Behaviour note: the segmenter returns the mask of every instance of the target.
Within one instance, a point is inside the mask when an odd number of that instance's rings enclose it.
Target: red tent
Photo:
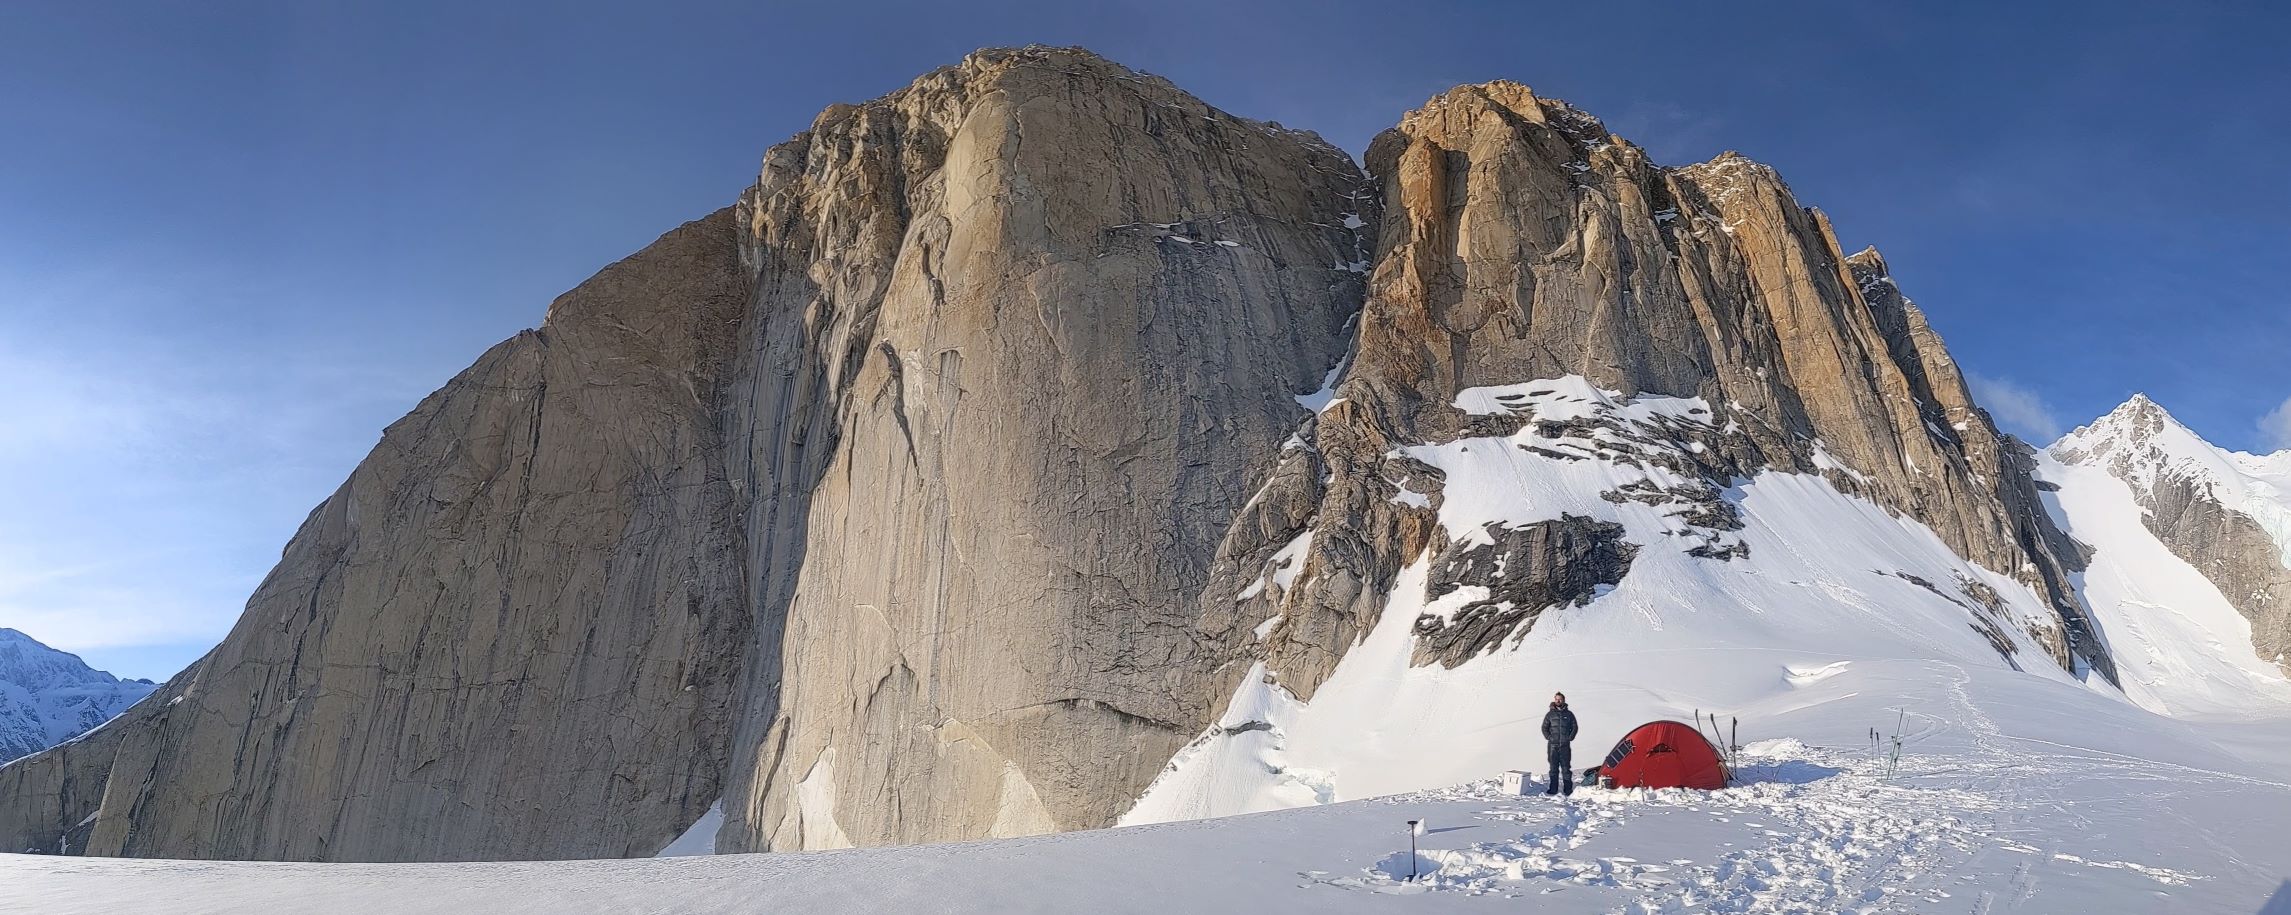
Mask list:
[[[1639,726],[1622,738],[1605,758],[1599,773],[1601,784],[1616,787],[1681,787],[1712,790],[1727,787],[1729,777],[1719,753],[1692,725],[1662,719]]]

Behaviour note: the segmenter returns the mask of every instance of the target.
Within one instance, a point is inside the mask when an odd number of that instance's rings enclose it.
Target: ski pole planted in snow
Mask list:
[[[1418,877],[1417,849],[1416,838],[1424,832],[1423,822],[1420,818],[1407,821],[1409,829],[1409,853],[1410,869],[1409,882],[1414,882]]]

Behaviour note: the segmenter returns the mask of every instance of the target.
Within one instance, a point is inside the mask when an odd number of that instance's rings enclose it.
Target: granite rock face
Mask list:
[[[1608,459],[1659,463],[1704,483],[1682,493],[1614,492],[1609,499],[1673,499],[1714,534],[1725,531],[1726,508],[1715,492],[1762,468],[1812,473],[1928,525],[1964,558],[2018,577],[2052,602],[2059,619],[2030,633],[2062,664],[2112,668],[2071,590],[2069,569],[2079,556],[2039,506],[2026,448],[1995,431],[1919,311],[1896,291],[1875,251],[1845,256],[1821,213],[1799,205],[1773,170],[1730,153],[1704,165],[1664,169],[1588,115],[1510,82],[1458,87],[1411,114],[1372,143],[1367,162],[1385,203],[1372,279],[1350,362],[1335,395],[1220,551],[1225,573],[1204,600],[1205,611],[1238,601],[1247,620],[1270,620],[1261,652],[1285,689],[1305,698],[1376,620],[1399,569],[1423,555],[1449,550],[1464,533],[1437,530],[1440,481],[1404,457],[1405,446],[1512,433],[1456,403],[1463,391],[1575,376],[1613,392],[1701,399],[1715,407],[1707,422],[1633,433],[1610,421]],[[1299,539],[1310,544],[1287,586],[1243,594],[1266,564]],[[1741,545],[1716,536],[1692,546],[1720,562]],[[1565,565],[1565,553],[1546,551],[1528,564]]]
[[[1197,629],[1192,611],[1216,543],[1305,413],[1294,396],[1317,389],[1344,349],[1343,326],[1358,311],[1365,181],[1348,156],[1311,136],[1224,115],[1166,83],[1081,52],[982,52],[880,100],[827,110],[809,131],[767,153],[759,184],[741,200],[744,256],[758,276],[730,409],[733,475],[747,498],[753,616],[780,628],[759,642],[738,737],[720,849],[796,849],[1016,835],[1110,824],[1229,692],[1228,631]]]
[[[2024,580],[2059,611],[2032,633],[2060,664],[2110,670],[2067,583],[2078,554],[2039,507],[2025,449],[1994,430],[1935,336],[1872,251],[1850,257],[1771,170],[1737,157],[1666,169],[1583,113],[1506,82],[1454,89],[1375,140],[1366,171],[1313,135],[1223,114],[1162,81],[1076,50],[984,50],[871,103],[836,106],[765,156],[758,181],[731,207],[677,230],[557,300],[543,326],[499,345],[401,421],[296,536],[228,639],[202,662],[98,734],[0,769],[0,839],[39,850],[184,857],[389,860],[650,855],[722,800],[721,850],[794,850],[1018,835],[1112,824],[1259,662],[1305,697],[1376,620],[1402,567],[1435,560],[1434,587],[1488,589],[1475,611],[1421,625],[1417,664],[1465,664],[1522,633],[1545,608],[1591,599],[1655,547],[1726,563],[1747,551],[1727,488],[1763,469],[1809,472],[1927,525],[1965,558]],[[1671,484],[1622,485],[1599,497],[1657,506],[1679,520],[1677,543],[1634,544],[1588,517],[1469,533],[1440,528],[1444,475],[1409,448],[1529,431],[1553,457],[1661,466]],[[1636,398],[1701,398],[1697,413],[1547,417],[1461,404],[1465,391],[1570,377]]]
[[[498,345],[389,429],[344,485],[310,514],[221,646],[99,734],[0,770],[0,826],[42,848],[104,855],[352,861],[607,857],[652,854],[719,796],[742,647],[748,633],[738,512],[713,414],[716,394],[734,360],[737,323],[749,292],[730,208],[676,230],[555,301],[543,326]],[[76,846],[62,843],[92,813]]]
[[[1164,82],[1074,50],[983,51],[876,102],[830,107],[807,132],[767,153],[759,182],[728,209],[678,230],[558,300],[543,327],[501,344],[392,428],[342,489],[314,512],[216,652],[102,735],[0,770],[0,829],[36,850],[179,857],[387,860],[650,855],[722,797],[724,850],[813,848],[1025,834],[1109,824],[1229,692],[1237,633],[1199,630],[1193,609],[1217,543],[1340,356],[1360,299],[1373,195],[1352,159],[1309,134],[1224,115]]]

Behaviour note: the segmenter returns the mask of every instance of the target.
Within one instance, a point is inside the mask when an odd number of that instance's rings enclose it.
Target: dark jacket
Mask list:
[[[1554,743],[1569,743],[1575,738],[1578,728],[1577,719],[1566,705],[1553,705],[1547,713],[1542,725],[1542,732],[1547,741]]]

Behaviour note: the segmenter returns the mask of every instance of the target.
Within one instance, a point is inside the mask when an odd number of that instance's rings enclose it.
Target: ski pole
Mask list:
[[[1418,877],[1418,863],[1416,837],[1419,833],[1421,820],[1407,820],[1409,831],[1410,874],[1407,882],[1415,882]]]

